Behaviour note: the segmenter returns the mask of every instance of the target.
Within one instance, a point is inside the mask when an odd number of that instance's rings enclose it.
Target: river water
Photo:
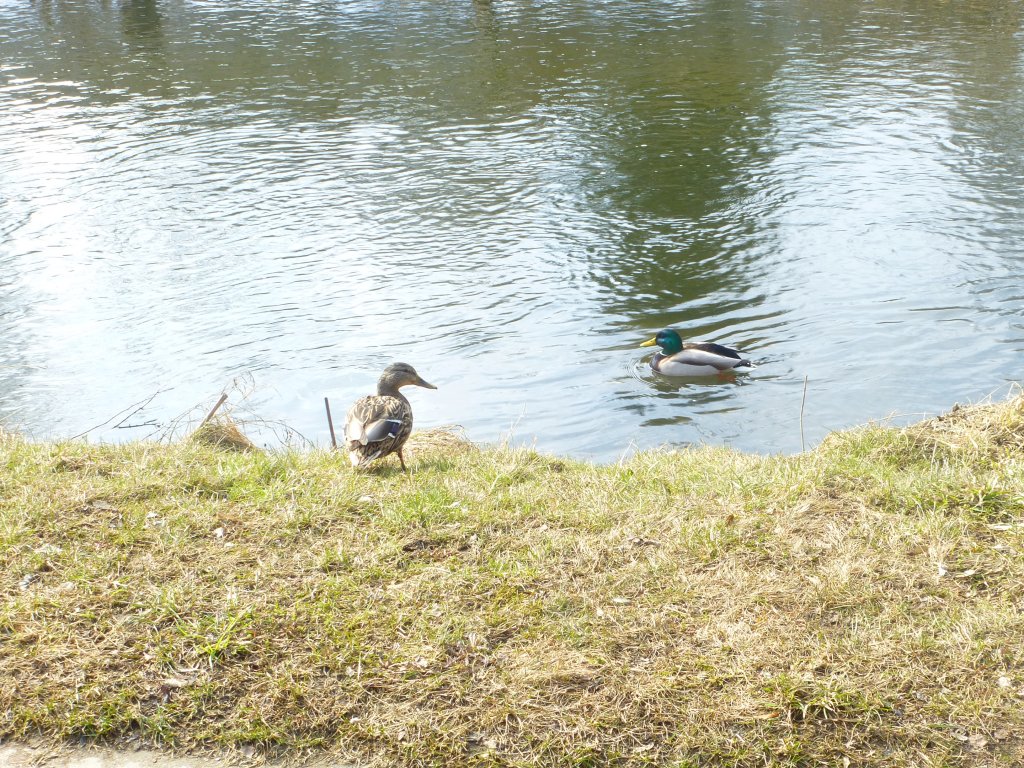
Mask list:
[[[393,359],[411,363],[439,389],[410,391],[419,427],[460,423],[474,440],[533,444],[545,451],[609,461],[639,447],[709,443],[768,453],[797,451],[835,429],[892,416],[904,421],[1006,390],[1021,379],[1024,354],[1024,12],[1019,2],[668,0],[437,0],[375,1],[0,1],[0,424],[38,436],[119,440],[163,435],[183,412],[201,415],[231,383],[238,416],[285,423],[320,446],[328,441],[322,398],[329,396],[337,419]],[[741,348],[759,367],[730,381],[658,380],[638,344],[665,326]]]

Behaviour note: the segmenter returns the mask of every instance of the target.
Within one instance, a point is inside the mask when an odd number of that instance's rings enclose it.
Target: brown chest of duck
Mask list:
[[[402,449],[412,430],[413,416],[410,403],[400,392],[401,387],[411,385],[432,389],[436,387],[422,379],[411,365],[404,363],[393,363],[384,370],[377,383],[377,394],[360,398],[352,405],[347,414],[344,431],[346,446],[353,467],[363,467],[373,461],[393,453],[397,454],[403,471],[407,471],[402,453]]]

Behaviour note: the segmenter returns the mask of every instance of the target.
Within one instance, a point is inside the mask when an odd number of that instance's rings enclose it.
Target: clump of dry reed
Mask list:
[[[208,420],[190,434],[189,439],[198,443],[225,450],[244,451],[258,451],[259,449],[241,430],[238,423],[229,416],[219,416]]]

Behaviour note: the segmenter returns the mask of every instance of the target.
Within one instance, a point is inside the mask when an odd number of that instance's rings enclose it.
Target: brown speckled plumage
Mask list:
[[[394,363],[386,368],[378,381],[377,394],[363,397],[356,401],[348,411],[345,426],[345,443],[353,466],[361,467],[376,459],[382,458],[392,453],[397,454],[403,471],[407,471],[402,454],[402,449],[412,430],[413,416],[410,402],[398,391],[403,386],[414,385],[436,390],[436,387],[423,380],[408,363]]]

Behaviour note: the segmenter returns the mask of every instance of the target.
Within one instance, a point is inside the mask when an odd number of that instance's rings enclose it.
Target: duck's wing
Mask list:
[[[727,370],[743,364],[750,364],[736,350],[722,345],[708,342],[691,342],[683,345],[683,350],[667,358],[672,362],[686,365],[705,366],[710,366],[719,370]]]
[[[345,438],[350,450],[354,450],[359,446],[373,446],[389,452],[392,446],[381,444],[387,441],[395,441],[411,428],[411,412],[407,404],[397,398],[377,395],[364,397],[356,401],[347,414],[345,428]]]
[[[690,342],[683,345],[683,352],[690,350],[696,352],[700,352],[719,357],[740,360],[741,356],[737,350],[719,344],[708,342]]]

